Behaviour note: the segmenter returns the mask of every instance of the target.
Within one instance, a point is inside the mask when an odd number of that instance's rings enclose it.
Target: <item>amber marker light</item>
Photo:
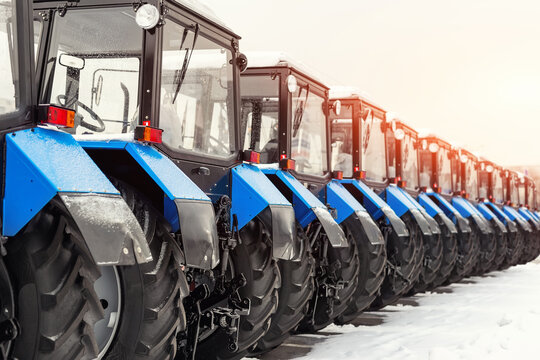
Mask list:
[[[147,126],[138,126],[135,128],[134,135],[136,140],[141,142],[154,143],[162,143],[162,136],[163,130]]]
[[[38,110],[38,118],[41,124],[48,124],[57,126],[61,127],[72,128],[74,127],[75,111],[73,110],[61,107],[49,105],[41,105]]]

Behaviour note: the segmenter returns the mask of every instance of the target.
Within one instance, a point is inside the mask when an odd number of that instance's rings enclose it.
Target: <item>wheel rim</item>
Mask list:
[[[101,359],[108,350],[116,334],[120,319],[122,301],[120,279],[116,267],[109,266],[100,268],[102,275],[94,284],[94,288],[104,310],[104,317],[94,325],[94,330],[99,350],[98,358]]]

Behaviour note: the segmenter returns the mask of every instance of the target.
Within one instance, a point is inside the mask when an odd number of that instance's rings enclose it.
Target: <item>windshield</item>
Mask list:
[[[463,165],[460,161],[456,156],[452,156],[450,162],[451,160],[451,165],[452,183],[454,191],[459,192],[463,190],[462,188],[462,184],[461,179],[463,175],[462,172],[462,165]]]
[[[525,205],[524,202],[526,199],[525,193],[526,191],[525,184],[519,183],[518,188],[518,194],[520,202],[518,203],[521,205]]]
[[[510,200],[514,205],[518,205],[519,203],[519,198],[518,185],[517,179],[513,176],[511,176],[510,179],[510,192],[511,190],[510,196]]]
[[[386,180],[387,175],[386,168],[386,162],[385,135],[382,129],[383,119],[377,116],[373,116],[371,110],[365,121],[362,121],[362,166],[366,171],[366,179],[369,180],[382,182]],[[388,176],[391,177],[395,177],[395,170],[394,172],[394,176]]]
[[[125,133],[133,130],[138,123],[138,95],[140,61],[142,50],[142,31],[137,25],[134,19],[135,14],[132,7],[102,9],[68,10],[63,17],[56,11],[51,37],[47,63],[45,83],[41,101],[74,109],[76,113],[74,132],[78,134],[87,133]]]
[[[535,195],[534,187],[528,181],[527,190],[527,205],[528,205],[532,208],[536,208]]]
[[[419,185],[418,182],[418,165],[417,144],[416,140],[410,133],[406,133],[404,138],[401,142],[402,144],[401,148],[402,152],[402,177],[405,182],[406,180],[407,187],[411,189],[417,189]]]
[[[479,171],[479,177],[478,181],[479,191],[479,196],[481,199],[485,199],[488,197],[488,193],[490,178],[492,174],[484,170],[485,171]]]
[[[493,175],[492,180],[493,178],[493,197],[495,202],[500,203],[504,203],[504,194],[503,171],[499,169],[494,169]]]
[[[438,184],[441,189],[441,192],[445,194],[452,194],[453,189],[452,184],[453,173],[451,157],[452,157],[452,153],[448,149],[441,147],[437,153],[438,173]]]
[[[8,113],[15,112],[18,108],[17,99],[18,101],[18,88],[17,83],[18,65],[16,59],[17,57],[15,53],[16,49],[13,45],[16,40],[12,31],[14,27],[13,21],[14,17],[14,1],[10,1],[0,0],[0,80],[0,116]]]
[[[236,147],[234,139],[234,99],[232,51],[199,33],[197,27],[188,29],[170,20],[165,23],[164,30],[162,64],[160,113],[159,125],[163,130],[163,144],[174,150],[188,151],[220,157],[230,157]]]
[[[475,200],[478,198],[478,176],[476,168],[476,164],[473,160],[469,158],[465,165],[466,183],[466,188],[465,190],[467,194],[469,194],[470,199]]]
[[[419,166],[420,172],[419,179],[419,183],[421,187],[431,187],[435,181],[432,181],[432,175],[434,174],[433,169],[433,158],[434,154],[432,154],[429,150],[419,149]]]
[[[331,145],[332,153],[332,171],[342,171],[344,177],[353,177],[353,138],[352,115],[351,118],[339,119],[333,119],[331,125],[332,141]],[[341,113],[350,113],[352,111],[342,106]]]
[[[327,165],[328,160],[327,157],[326,117],[324,111],[325,99],[311,91],[308,86],[299,86],[293,95],[292,101],[293,117],[293,133],[291,147],[291,158],[296,161],[296,170],[301,173],[312,175],[323,175],[328,170]]]
[[[243,140],[243,149],[250,149],[261,153],[260,157],[261,163],[275,163],[279,162],[278,135],[279,103],[279,76],[276,77],[266,76],[241,76],[241,85],[242,107],[241,116]]]

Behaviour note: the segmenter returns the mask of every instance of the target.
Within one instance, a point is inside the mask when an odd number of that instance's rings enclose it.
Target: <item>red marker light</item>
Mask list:
[[[257,152],[252,150],[247,150],[243,152],[243,160],[247,162],[258,164],[260,163],[260,153]]]
[[[407,182],[402,180],[399,180],[397,183],[398,187],[403,188],[405,188],[407,186]]]
[[[135,139],[138,141],[150,143],[162,143],[162,136],[163,130],[147,126],[138,126],[135,128],[134,135]]]
[[[339,180],[343,180],[343,171],[335,171],[332,173],[332,177],[335,179]]]
[[[366,171],[355,171],[354,176],[355,179],[359,179],[362,180],[366,179]]]
[[[280,160],[286,159],[287,158],[286,154],[281,154],[280,156]]]
[[[61,107],[49,105],[44,105],[39,107],[38,112],[38,118],[41,124],[49,124],[61,127],[73,128],[74,126],[75,111],[73,110]]]
[[[360,170],[359,166],[355,166],[354,168],[354,172],[359,172]]]
[[[279,163],[279,167],[283,170],[295,170],[295,160],[292,159],[282,158]]]

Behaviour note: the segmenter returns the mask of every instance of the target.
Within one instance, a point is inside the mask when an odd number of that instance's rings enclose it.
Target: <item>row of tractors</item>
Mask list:
[[[533,181],[429,134],[421,134],[352,88],[330,88],[306,67],[280,53],[241,54],[238,37],[205,6],[190,0],[113,1],[109,0],[39,1],[0,0],[0,141],[3,156],[0,258],[0,352],[3,359],[237,359],[270,351],[295,332],[315,332],[332,323],[347,324],[367,310],[379,309],[405,296],[530,261],[540,254],[540,218],[535,211],[536,188]]]

